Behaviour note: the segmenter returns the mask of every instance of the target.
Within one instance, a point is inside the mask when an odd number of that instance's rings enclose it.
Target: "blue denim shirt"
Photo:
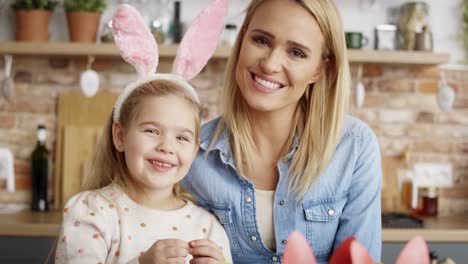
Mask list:
[[[205,159],[204,155],[210,143],[219,118],[206,124],[202,127],[200,150],[188,174],[183,181],[184,188],[195,196],[199,205],[216,214],[229,236],[234,263],[279,263],[290,233],[296,229],[306,237],[316,256],[318,263],[325,263],[336,248],[349,236],[355,236],[369,251],[375,261],[379,261],[381,253],[381,160],[378,141],[371,129],[361,121],[349,115],[345,122],[341,139],[329,165],[301,201],[297,202],[293,195],[287,189],[287,173],[295,148],[294,146],[285,160],[278,163],[279,179],[274,198],[274,226],[276,241],[276,251],[272,251],[263,244],[256,219],[255,189],[253,183],[237,173],[229,145],[228,133],[224,131],[218,139],[209,155]]]

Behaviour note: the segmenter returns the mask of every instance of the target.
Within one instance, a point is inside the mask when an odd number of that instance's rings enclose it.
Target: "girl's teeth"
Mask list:
[[[172,165],[167,163],[156,161],[151,161],[151,163],[162,167],[166,167],[168,168],[172,167]]]
[[[254,78],[255,82],[256,82],[265,87],[271,89],[276,89],[280,88],[280,85],[276,83],[271,82],[258,78],[260,77],[254,76]]]

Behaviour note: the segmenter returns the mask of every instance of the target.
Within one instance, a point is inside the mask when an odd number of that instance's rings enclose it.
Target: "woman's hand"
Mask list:
[[[189,243],[190,247],[189,252],[194,258],[189,262],[192,264],[224,264],[225,260],[223,255],[222,250],[216,243],[210,240],[206,239],[201,239],[197,240],[194,240]]]
[[[139,264],[184,264],[185,260],[189,253],[189,247],[188,243],[182,240],[178,239],[162,239],[164,240],[159,240],[152,245],[143,255],[139,257]]]

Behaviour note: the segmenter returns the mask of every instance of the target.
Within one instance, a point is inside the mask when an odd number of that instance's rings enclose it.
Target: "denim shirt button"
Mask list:
[[[274,262],[278,261],[278,257],[277,256],[273,256],[272,259]]]
[[[247,197],[246,200],[247,203],[251,203],[252,202],[252,198],[251,197]]]
[[[284,201],[282,199],[279,203],[280,206],[284,205]]]
[[[336,212],[332,209],[329,209],[328,211],[328,215],[333,216],[335,213]]]
[[[257,241],[257,237],[255,236],[251,236],[251,240],[253,241]]]
[[[280,242],[284,245],[288,244],[287,243],[287,240],[283,240]]]

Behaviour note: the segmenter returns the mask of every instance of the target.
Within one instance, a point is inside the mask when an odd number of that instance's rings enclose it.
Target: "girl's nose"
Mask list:
[[[280,71],[282,66],[282,57],[280,53],[280,50],[271,50],[271,52],[265,55],[265,57],[261,59],[260,64],[261,67],[263,71],[267,74],[272,74]]]
[[[166,138],[164,138],[157,144],[156,149],[157,151],[162,152],[168,154],[172,154],[174,153],[173,144],[170,139]]]

